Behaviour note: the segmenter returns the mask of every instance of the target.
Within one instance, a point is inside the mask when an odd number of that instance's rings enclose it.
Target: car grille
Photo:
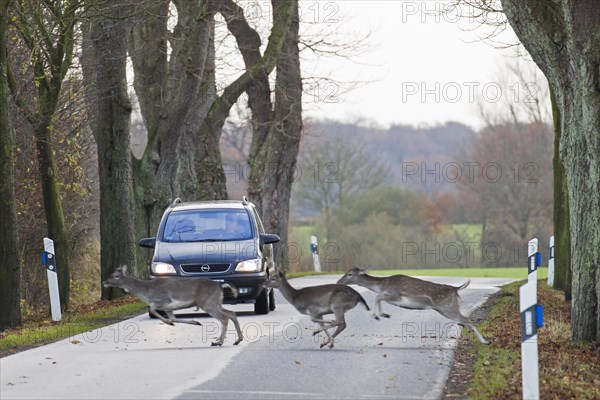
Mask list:
[[[184,273],[191,274],[204,274],[221,273],[225,272],[230,268],[230,264],[223,264],[205,263],[203,264],[182,264],[181,268]]]

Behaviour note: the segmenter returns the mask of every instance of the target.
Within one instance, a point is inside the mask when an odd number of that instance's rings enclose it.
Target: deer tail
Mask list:
[[[465,283],[458,287],[457,288],[458,291],[465,289],[470,283],[470,280],[466,281]]]
[[[232,292],[233,297],[236,298],[237,298],[238,294],[238,289],[234,286],[228,283],[221,283],[221,288],[229,288]]]

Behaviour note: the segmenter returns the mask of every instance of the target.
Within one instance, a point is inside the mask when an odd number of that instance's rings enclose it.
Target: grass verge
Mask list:
[[[24,321],[23,325],[19,328],[0,332],[0,357],[74,336],[75,335],[109,325],[140,314],[148,310],[146,304],[130,296],[126,296],[117,300],[111,301],[101,301],[86,306],[63,315],[63,319],[59,322],[54,322],[46,318],[39,317]]]
[[[518,289],[524,282],[515,282],[490,298],[477,318],[484,321],[479,325],[483,335],[492,339],[492,344],[487,346],[475,342],[471,336],[461,336],[443,398],[510,399],[522,399],[521,375],[519,302]],[[570,303],[565,301],[562,293],[549,287],[543,282],[538,283],[538,302],[544,306],[544,326],[538,330],[540,385],[540,398],[549,399],[565,399],[570,398],[585,399],[600,398],[600,344],[590,344],[572,343],[570,339]]]

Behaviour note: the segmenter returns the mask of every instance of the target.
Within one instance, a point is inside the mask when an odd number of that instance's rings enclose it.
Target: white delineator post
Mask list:
[[[554,236],[550,236],[550,251],[548,263],[548,280],[547,282],[548,286],[553,287],[554,281]]]
[[[320,258],[319,257],[318,244],[317,237],[313,235],[311,237],[311,241],[310,250],[312,254],[315,272],[321,272]]]
[[[537,304],[537,268],[542,260],[538,251],[538,239],[532,239],[528,245],[528,282],[520,287],[520,310],[522,339],[521,346],[522,372],[522,386],[524,399],[539,399],[539,376],[538,353],[537,328],[543,326],[542,311],[541,306]]]
[[[53,240],[47,238],[43,238],[44,246],[44,251],[42,254],[42,264],[46,266],[51,307],[51,313],[53,321],[60,321],[62,317],[61,314],[59,291],[56,266],[54,244]]]

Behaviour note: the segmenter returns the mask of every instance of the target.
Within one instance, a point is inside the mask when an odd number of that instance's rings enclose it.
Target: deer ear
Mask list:
[[[117,269],[117,271],[119,271],[123,273],[124,275],[127,271],[127,265],[123,264],[121,264]]]
[[[359,275],[364,275],[368,273],[368,270],[366,269],[359,268],[358,271]]]

